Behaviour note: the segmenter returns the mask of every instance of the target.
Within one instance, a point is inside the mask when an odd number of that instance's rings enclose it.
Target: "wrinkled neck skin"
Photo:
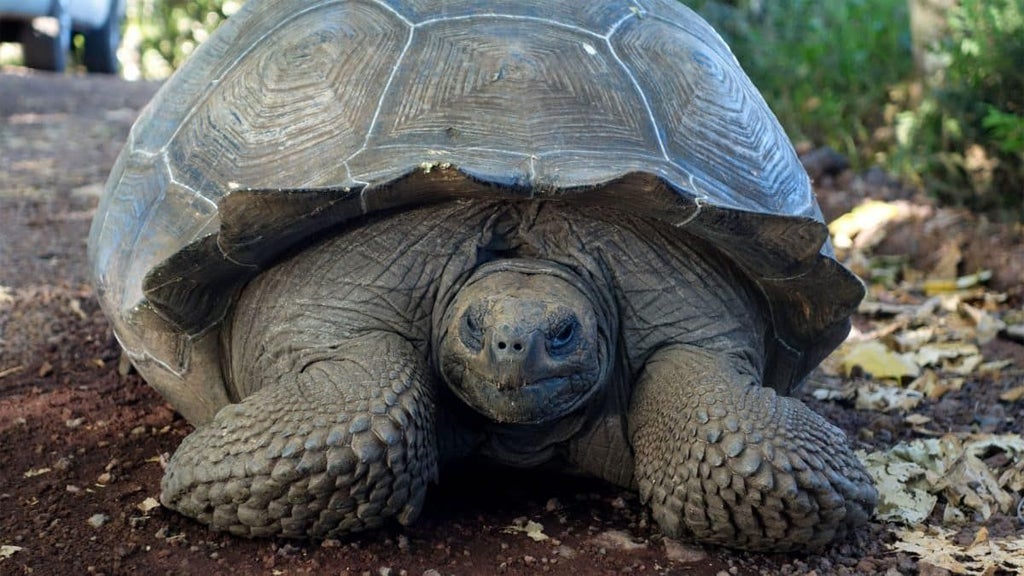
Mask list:
[[[489,456],[506,463],[521,466],[533,466],[552,458],[554,448],[577,435],[605,403],[615,369],[617,323],[606,287],[584,279],[564,265],[538,258],[501,258],[484,263],[441,296],[434,322],[434,363],[454,401],[460,404],[469,428],[480,431],[487,439],[481,449]]]

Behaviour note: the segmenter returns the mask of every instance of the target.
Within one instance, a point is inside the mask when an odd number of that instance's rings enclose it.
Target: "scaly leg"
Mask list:
[[[433,388],[425,362],[407,341],[394,334],[380,333],[356,338],[329,352],[331,357],[310,362],[291,377],[265,387],[238,404],[228,406],[186,438],[170,460],[162,485],[162,503],[215,528],[243,536],[330,537],[377,526],[393,516],[403,523],[413,522],[421,510],[428,482],[437,479],[437,461]]]
[[[665,532],[673,537],[689,531],[702,541],[744,549],[779,551],[817,548],[867,522],[878,498],[870,478],[847,446],[844,434],[796,399],[781,396],[738,371],[721,355],[692,347],[676,346],[659,351],[648,361],[634,389],[629,416],[629,428],[636,459],[636,476],[642,500],[652,507],[654,517]]]

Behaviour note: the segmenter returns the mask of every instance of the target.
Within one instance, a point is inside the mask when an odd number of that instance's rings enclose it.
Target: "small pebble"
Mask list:
[[[591,539],[591,543],[602,548],[608,548],[627,551],[632,551],[647,548],[646,542],[636,542],[630,534],[624,531],[616,530],[609,530],[599,534]]]
[[[571,547],[566,545],[561,545],[554,549],[554,553],[563,558],[572,559],[576,557],[577,551]]]
[[[94,514],[87,521],[92,527],[97,528],[101,527],[109,521],[109,517],[104,514]]]

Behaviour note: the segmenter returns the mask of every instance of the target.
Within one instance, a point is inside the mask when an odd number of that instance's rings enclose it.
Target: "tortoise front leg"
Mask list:
[[[186,438],[170,460],[162,484],[162,504],[220,530],[244,536],[329,537],[377,526],[391,516],[406,524],[418,517],[429,481],[436,480],[437,466],[433,387],[424,361],[406,340],[394,334],[378,333],[357,338],[303,361],[296,373],[266,386],[240,403],[228,406]]]
[[[723,355],[687,346],[674,346],[659,351],[647,363],[635,387],[629,413],[629,432],[635,452],[636,476],[642,500],[649,505],[664,532],[675,537],[688,531],[702,541],[745,549],[778,551],[817,548],[867,522],[878,497],[870,478],[847,446],[844,434],[796,399],[780,396],[735,369]]]

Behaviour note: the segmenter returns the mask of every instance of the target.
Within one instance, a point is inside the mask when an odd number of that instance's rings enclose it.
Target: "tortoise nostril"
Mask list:
[[[516,340],[497,340],[493,346],[496,350],[506,354],[521,353],[525,350],[525,345],[523,342]]]

